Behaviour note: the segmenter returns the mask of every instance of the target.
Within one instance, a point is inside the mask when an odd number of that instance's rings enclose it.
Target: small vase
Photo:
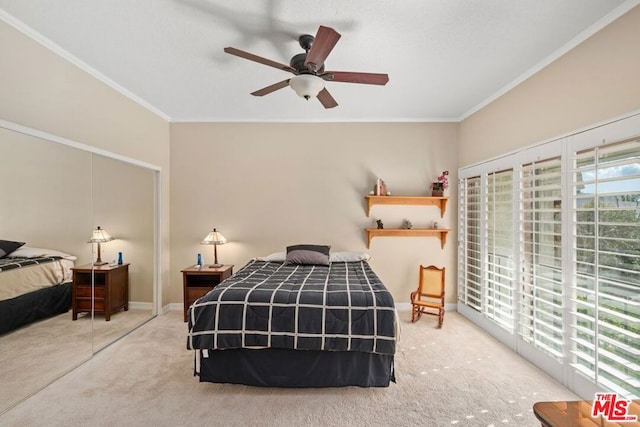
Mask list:
[[[435,197],[442,197],[444,192],[443,190],[432,190],[432,196]]]

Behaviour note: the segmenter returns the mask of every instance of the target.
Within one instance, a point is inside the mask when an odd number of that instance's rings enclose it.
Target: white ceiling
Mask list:
[[[460,120],[502,93],[637,4],[640,0],[377,0],[264,0],[57,0],[0,0],[0,16],[171,121],[439,121]],[[301,33],[315,34],[319,25],[330,26],[343,35],[325,63],[330,70],[388,73],[391,81],[385,86],[327,82],[327,88],[340,105],[328,111],[316,100],[305,101],[287,87],[264,97],[251,97],[250,92],[291,77],[289,73],[223,53],[223,47],[230,46],[287,64],[293,55],[302,52],[297,39]]]

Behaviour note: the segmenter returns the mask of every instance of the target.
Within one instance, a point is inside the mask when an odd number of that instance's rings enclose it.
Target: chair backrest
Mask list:
[[[439,268],[432,265],[425,267],[420,264],[420,270],[419,291],[420,295],[432,298],[441,298],[444,296],[445,288],[445,268]]]

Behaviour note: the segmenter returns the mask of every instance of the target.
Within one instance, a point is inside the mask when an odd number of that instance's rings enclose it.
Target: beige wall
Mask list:
[[[397,303],[409,302],[409,294],[416,286],[419,263],[445,265],[449,271],[447,282],[449,301],[455,301],[455,233],[451,234],[444,251],[436,238],[375,238],[368,250],[364,228],[375,227],[375,218],[381,218],[388,228],[399,227],[403,218],[409,218],[416,227],[426,227],[434,220],[455,229],[456,201],[451,199],[445,218],[441,219],[436,207],[374,206],[371,218],[366,217],[365,198],[378,176],[385,179],[391,192],[398,195],[427,195],[429,183],[444,169],[455,171],[457,163],[457,124],[199,124],[171,124],[171,127],[172,301],[182,301],[180,269],[195,263],[197,253],[201,251],[207,263],[213,261],[212,247],[198,244],[212,227],[216,227],[231,241],[218,249],[219,261],[240,267],[253,257],[285,250],[286,245],[302,243],[330,244],[333,250],[367,251],[372,255],[371,265],[391,290]],[[450,188],[450,194],[455,194],[456,188]]]
[[[533,76],[498,99],[461,122],[460,127],[459,165],[464,166],[492,158],[502,154],[605,121],[636,110],[640,109],[640,5],[633,9]]]
[[[163,282],[168,285],[169,235],[169,126],[167,120],[157,115],[116,91],[50,50],[29,38],[4,22],[0,22],[0,118],[156,165],[162,168],[163,202],[162,206],[164,239],[163,243],[164,257],[162,261]],[[168,291],[163,289],[163,301],[167,302]]]
[[[59,144],[55,144],[30,136],[0,128],[0,231],[0,239],[13,240],[25,242],[27,246],[60,250],[78,257],[78,263],[86,263],[91,261],[91,246],[85,243],[90,236],[92,225],[92,168],[91,153]]]

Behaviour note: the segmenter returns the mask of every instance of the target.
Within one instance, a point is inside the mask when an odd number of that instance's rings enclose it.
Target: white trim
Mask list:
[[[162,175],[161,171],[153,171],[154,203],[154,252],[153,261],[154,259],[153,278],[153,301],[155,301],[155,307],[153,307],[153,314],[156,315],[162,311],[162,263],[163,251],[162,247],[163,243],[162,221],[163,217],[162,213],[163,207],[162,200]]]
[[[169,122],[174,123],[460,123],[459,118],[395,118],[391,119],[387,118],[363,118],[359,119],[349,118],[336,118],[326,119],[318,118],[314,119],[302,118],[283,118],[261,119],[210,118],[191,118],[187,119],[174,119]]]
[[[25,35],[63,58],[95,78],[129,99],[164,119],[170,121],[169,116],[140,97],[134,94],[103,74],[79,59],[55,43],[5,11],[0,8],[0,19]]]
[[[483,101],[458,117],[456,121],[462,121],[499,98],[537,73],[576,47],[611,23],[625,14],[640,3],[640,0],[627,0],[602,18],[580,33],[563,46],[544,59],[511,82]]]
[[[0,127],[17,132],[71,147],[109,158],[122,161],[126,163],[153,170],[157,172],[161,172],[161,167],[145,162],[92,146],[69,139],[48,133],[43,131],[18,124],[4,119],[0,119]]]

